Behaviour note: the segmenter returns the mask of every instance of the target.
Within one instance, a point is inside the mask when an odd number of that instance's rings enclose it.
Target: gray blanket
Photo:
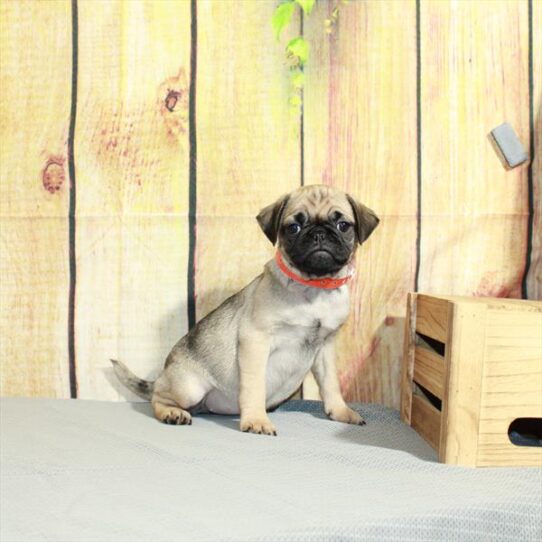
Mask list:
[[[350,426],[326,420],[317,402],[291,402],[270,415],[280,434],[275,438],[238,432],[235,417],[197,416],[192,426],[166,426],[152,419],[149,404],[35,399],[1,399],[1,495],[0,538],[1,542],[212,541],[288,541],[297,542],[383,540],[542,541],[542,469],[533,468],[466,469],[437,464],[434,453],[413,430],[400,422],[397,412],[378,405],[355,405],[368,421],[366,427]]]

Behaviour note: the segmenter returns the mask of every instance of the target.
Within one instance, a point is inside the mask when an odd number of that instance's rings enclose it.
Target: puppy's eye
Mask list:
[[[340,232],[344,233],[348,231],[350,229],[351,225],[350,223],[343,221],[341,221],[337,223],[337,228]]]
[[[293,223],[287,226],[287,232],[293,235],[294,235],[298,234],[301,230],[301,226],[300,225],[296,223]]]

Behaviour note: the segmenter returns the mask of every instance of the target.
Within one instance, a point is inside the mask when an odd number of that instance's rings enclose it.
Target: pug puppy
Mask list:
[[[152,382],[139,379],[120,362],[112,360],[116,374],[123,384],[138,395],[151,401],[155,417],[166,424],[191,425],[193,413],[240,414],[240,430],[272,436],[278,434],[267,413],[295,394],[309,370],[316,376],[326,415],[334,421],[361,425],[365,423],[360,415],[347,406],[341,394],[335,363],[334,337],[349,315],[349,280],[353,274],[352,263],[357,246],[366,241],[380,221],[374,212],[344,192],[329,186],[314,185],[300,188],[280,198],[259,212],[257,221],[270,242],[277,245],[276,257],[267,263],[262,274],[204,318],[174,346],[158,379]]]

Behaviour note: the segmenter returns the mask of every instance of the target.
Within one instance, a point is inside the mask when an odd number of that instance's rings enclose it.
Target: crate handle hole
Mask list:
[[[517,446],[527,446],[542,447],[542,418],[533,418],[517,418],[509,425],[508,434],[509,438],[512,443]]]
[[[445,355],[445,344],[442,342],[423,334],[416,331],[415,336],[415,344],[422,347],[435,352],[444,357]]]

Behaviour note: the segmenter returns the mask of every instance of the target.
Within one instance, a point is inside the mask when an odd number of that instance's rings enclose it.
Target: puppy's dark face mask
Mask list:
[[[287,218],[281,227],[279,235],[280,244],[284,252],[297,269],[308,275],[313,275],[319,277],[335,274],[349,262],[356,245],[355,229],[351,219],[337,210],[326,217],[310,216],[305,212],[300,211]]]
[[[350,196],[339,191],[320,186],[312,186],[301,189],[283,197],[261,211],[257,218],[263,231],[273,243],[279,241],[279,247],[288,260],[301,272],[310,276],[322,277],[336,274],[350,261],[358,245],[367,239],[379,222],[374,212],[356,201]]]

